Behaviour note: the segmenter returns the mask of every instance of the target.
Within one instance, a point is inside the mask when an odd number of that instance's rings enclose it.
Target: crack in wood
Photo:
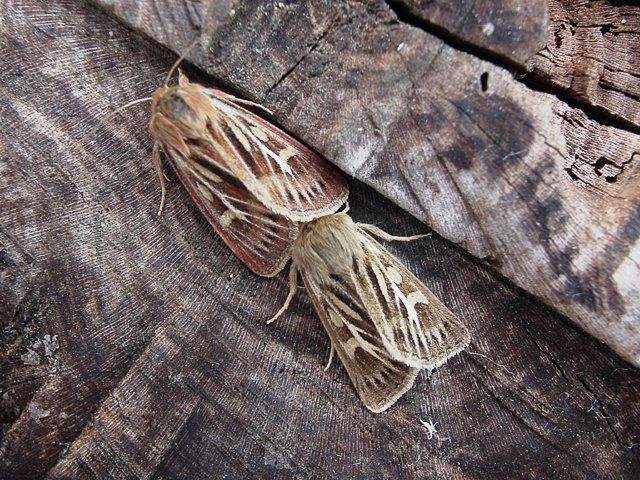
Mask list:
[[[560,88],[550,80],[541,75],[534,75],[533,72],[504,55],[466,40],[461,36],[426,19],[418,16],[401,0],[385,0],[385,2],[396,15],[401,22],[408,24],[438,38],[452,48],[472,55],[496,66],[510,71],[515,79],[533,90],[543,92],[554,96],[571,107],[581,109],[591,119],[605,125],[609,125],[635,133],[640,133],[640,126],[617,113],[609,110],[601,105],[591,103],[580,95],[571,91],[571,87]],[[569,19],[564,22],[573,26],[571,28],[578,28],[578,24],[573,25]],[[601,59],[593,56],[593,61],[601,64]],[[626,95],[630,95],[629,92],[621,92]],[[603,25],[597,24],[598,29]],[[549,48],[545,46],[542,50]],[[589,54],[582,52],[585,56]]]
[[[578,376],[573,381],[573,375],[568,374],[562,365],[549,350],[543,347],[527,327],[525,327],[525,330],[539,351],[546,357],[567,383],[584,391],[592,398],[597,405],[602,418],[605,422],[615,442],[623,449],[631,449],[636,446],[640,445],[640,443],[627,444],[623,442],[614,426],[610,416],[606,415],[606,411],[600,399],[586,381]],[[632,451],[635,457],[640,461],[640,452]]]
[[[326,36],[334,26],[335,24],[332,20],[328,26],[321,34],[313,43],[306,53],[289,68],[274,84],[270,87],[268,89],[264,95],[263,101],[267,99],[272,92],[279,87],[279,85],[287,79],[298,67],[306,58],[314,52],[323,41]]]
[[[608,428],[617,444],[623,449],[632,449],[636,446],[640,446],[640,443],[627,443],[623,441],[613,423],[612,418],[607,412],[604,405],[595,391],[588,383],[587,381],[579,376],[575,377],[585,390],[589,392],[598,408],[601,417],[607,424]],[[632,452],[640,464],[640,450],[634,450]],[[552,354],[549,358],[553,358]]]

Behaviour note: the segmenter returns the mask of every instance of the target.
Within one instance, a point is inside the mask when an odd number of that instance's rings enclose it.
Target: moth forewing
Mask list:
[[[387,349],[394,358],[416,368],[437,368],[466,347],[470,341],[470,334],[465,325],[414,275],[395,257],[361,228],[356,226],[359,241],[363,246],[364,255],[355,261],[356,269],[354,277],[359,294],[363,297],[384,344]]]
[[[240,106],[230,96],[222,97],[215,95],[216,90],[207,89],[211,102],[220,113],[219,122],[222,131],[223,147],[227,149],[227,155],[231,160],[228,166],[255,196],[275,212],[297,221],[305,222],[321,216],[335,212],[347,199],[348,189],[345,178],[323,158],[286,133],[260,117]]]
[[[267,208],[294,221],[307,221],[336,211],[345,201],[348,195],[348,189],[345,178],[327,161],[275,126],[238,104],[246,102],[215,89],[209,89],[190,82],[182,74],[179,86],[158,88],[152,99],[152,111],[151,132],[160,142],[167,141],[184,155],[189,155],[194,151],[199,151],[205,161],[226,169]],[[164,139],[157,138],[158,127],[163,127]]]
[[[303,269],[303,281],[308,293],[334,348],[350,379],[365,406],[375,413],[385,411],[412,387],[419,370],[396,360],[391,357],[382,343],[374,325],[367,316],[365,308],[355,291],[355,286],[346,282],[329,281],[328,283],[318,283],[318,276],[305,274]]]
[[[194,202],[216,232],[242,262],[256,274],[270,278],[280,272],[290,257],[290,249],[298,233],[297,223],[272,212],[265,207],[247,190],[228,179],[224,179],[211,168],[207,169],[190,159],[185,159],[173,152],[169,157],[176,173]]]
[[[153,158],[161,183],[162,196],[160,212],[164,203],[165,191],[160,152],[164,153],[192,198],[209,222],[235,254],[256,274],[272,277],[281,270],[290,256],[290,249],[297,235],[297,221],[306,221],[337,210],[349,194],[346,182],[342,175],[325,160],[286,134],[239,104],[256,105],[221,92],[192,83],[180,72],[178,87],[162,86],[151,97],[152,114],[149,129],[156,142]]]

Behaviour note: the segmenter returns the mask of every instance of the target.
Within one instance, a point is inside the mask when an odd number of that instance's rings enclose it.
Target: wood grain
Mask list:
[[[599,0],[595,1],[577,0],[549,0],[550,27],[548,33],[547,47],[530,60],[528,68],[533,74],[584,103],[595,106],[617,118],[628,121],[636,127],[640,125],[640,57],[637,52],[640,44],[640,4],[632,2]]]
[[[9,4],[1,25],[0,50],[8,65],[0,72],[1,114],[0,316],[3,328],[0,344],[0,478],[395,478],[637,478],[640,473],[640,374],[601,344],[496,275],[494,271],[439,236],[413,243],[388,245],[470,327],[474,339],[470,349],[430,376],[422,375],[415,388],[385,415],[372,415],[361,404],[338,363],[326,374],[322,370],[330,345],[304,293],[296,297],[290,313],[272,326],[263,324],[285,297],[286,278],[263,279],[253,275],[234,258],[190,203],[187,194],[172,176],[165,215],[155,216],[160,194],[150,161],[151,145],[145,127],[149,113],[140,107],[109,120],[106,115],[129,100],[146,95],[158,85],[175,56],[118,24],[113,18],[78,1],[15,0]],[[423,225],[358,181],[353,181],[352,216],[404,235],[425,231]],[[430,440],[419,420],[437,421],[438,434]]]
[[[486,259],[502,274],[576,322],[634,364],[640,365],[640,293],[635,279],[640,278],[640,228],[638,200],[640,196],[640,135],[604,124],[550,95],[529,89],[502,68],[450,47],[437,37],[399,21],[384,3],[304,2],[279,6],[281,2],[235,3],[224,18],[202,7],[194,22],[169,12],[177,3],[150,0],[142,3],[124,1],[105,5],[122,20],[179,52],[206,24],[203,47],[195,50],[189,58],[224,84],[233,85],[239,93],[274,110],[275,119],[352,176],[368,184],[478,258]],[[265,49],[258,47],[266,37],[270,43]]]

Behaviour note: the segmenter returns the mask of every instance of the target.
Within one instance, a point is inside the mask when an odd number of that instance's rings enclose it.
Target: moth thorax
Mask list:
[[[352,272],[355,259],[359,258],[364,254],[359,240],[357,227],[346,214],[340,213],[323,217],[303,225],[300,234],[293,247],[292,254],[294,262],[306,272],[322,276],[330,275],[347,276]]]

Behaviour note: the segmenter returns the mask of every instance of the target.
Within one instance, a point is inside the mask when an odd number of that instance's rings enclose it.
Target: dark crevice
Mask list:
[[[627,165],[636,159],[639,155],[634,153],[631,157],[619,164],[615,163],[604,156],[599,157],[594,163],[587,162],[577,156],[575,162],[564,169],[571,179],[575,181],[582,182],[592,187],[601,192],[616,198],[623,198],[621,197],[616,197],[607,192],[600,189],[575,173],[574,170],[577,162],[579,162],[589,166],[594,170],[595,175],[610,184],[616,183],[625,170]]]
[[[401,0],[384,0],[388,6],[396,15],[399,21],[420,29],[440,39],[446,44],[454,49],[462,51],[478,58],[514,72],[522,70],[522,67],[518,63],[507,57],[496,52],[472,43],[465,40],[441,26],[418,16],[413,12],[411,8],[403,4]]]
[[[615,183],[619,174],[622,173],[622,168],[614,163],[603,156],[601,156],[594,165],[594,170],[597,176],[603,178],[606,182],[611,183]],[[614,171],[609,171],[605,168],[610,166],[609,170],[613,170]]]
[[[631,99],[632,101],[636,102],[640,101],[640,96],[627,91],[622,90],[609,83],[607,83],[601,79],[598,84],[601,89],[616,93],[622,95],[627,98]],[[635,77],[637,75],[631,75]]]
[[[559,49],[562,45],[562,39],[560,29],[556,29],[554,32],[554,41],[556,49]],[[562,28],[566,28],[563,23],[561,25]]]
[[[564,168],[565,171],[573,181],[581,181],[580,177],[573,172],[573,164],[572,166]]]
[[[579,98],[577,93],[573,94],[568,90],[556,85],[532,72],[528,71],[521,65],[509,58],[488,49],[467,41],[443,27],[418,16],[413,12],[411,8],[405,5],[399,0],[385,0],[386,5],[396,14],[399,21],[419,29],[438,38],[446,45],[511,72],[515,80],[523,84],[532,90],[552,95],[565,103],[571,108],[580,109],[591,119],[602,125],[629,131],[640,135],[640,127],[632,122],[609,111],[603,107],[590,104]]]
[[[480,75],[480,77],[481,89],[483,93],[488,91],[488,78],[489,76],[488,72],[485,72]]]
[[[276,89],[286,78],[288,78],[295,69],[312,53],[313,53],[320,44],[324,39],[333,26],[333,21],[329,25],[315,41],[306,53],[277,80],[267,91],[264,96],[265,99],[270,95],[272,91]]]
[[[627,200],[626,197],[615,195],[599,187],[595,184],[591,182],[586,178],[581,177],[575,173],[574,169],[576,166],[575,162],[569,166],[564,168],[565,173],[571,178],[571,180],[578,183],[588,190],[592,190],[612,198]],[[604,176],[596,169],[595,171],[596,175],[603,178],[608,183],[616,183],[618,175],[622,173],[622,169],[614,175],[606,174]]]

